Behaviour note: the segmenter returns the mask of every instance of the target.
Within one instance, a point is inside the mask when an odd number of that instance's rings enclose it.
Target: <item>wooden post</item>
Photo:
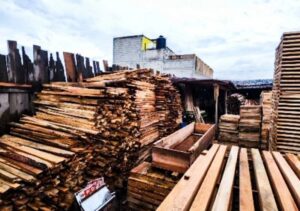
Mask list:
[[[214,93],[215,109],[215,122],[217,125],[218,121],[218,106],[219,90],[219,86],[218,84],[214,84]]]

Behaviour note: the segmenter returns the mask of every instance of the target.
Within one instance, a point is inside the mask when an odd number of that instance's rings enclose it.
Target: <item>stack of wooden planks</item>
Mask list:
[[[32,117],[28,116],[21,118],[20,122],[11,124],[11,135],[0,137],[0,175],[2,179],[0,207],[10,209],[64,209],[68,209],[73,201],[73,194],[80,189],[90,180],[105,175],[106,182],[112,187],[122,187],[127,180],[131,168],[139,162],[146,158],[152,143],[159,137],[158,125],[159,117],[156,113],[155,82],[156,78],[152,70],[143,69],[139,70],[115,72],[98,76],[79,83],[67,83],[57,82],[44,85],[42,92],[37,94],[35,102],[36,115]]]
[[[253,105],[249,106],[241,106],[240,111],[239,132],[239,146],[258,147],[260,144],[260,139],[261,119],[261,106],[258,106]]]
[[[299,111],[300,94],[300,32],[289,32],[282,35],[280,43],[276,50],[275,66],[273,87],[272,106],[273,110],[271,124],[271,148],[285,152],[300,152],[300,123],[300,109]]]
[[[239,139],[239,128],[238,130],[240,116],[238,115],[229,114],[225,114],[220,117],[218,128],[219,130],[218,140],[222,142],[229,142],[238,143]]]
[[[184,210],[214,210],[216,211],[225,210],[300,210],[300,179],[299,175],[300,171],[299,167],[300,161],[299,155],[289,154],[283,155],[278,152],[264,151],[261,152],[257,149],[248,149],[235,146],[230,147],[222,145],[214,144],[209,150],[206,155],[201,155],[182,177],[166,198],[157,209],[158,211],[173,210],[183,211]]]
[[[131,210],[155,210],[170,192],[176,184],[180,178],[180,174],[175,174],[171,172],[155,168],[151,166],[151,163],[143,162],[132,170],[129,177],[128,182],[127,194],[128,206]]]
[[[270,129],[270,125],[272,110],[272,91],[263,91],[261,94],[260,105],[261,103],[262,109],[262,115],[261,134],[261,146],[266,149],[267,147],[268,149],[269,135]]]
[[[181,100],[179,92],[172,84],[170,78],[165,75],[157,75],[156,78],[156,87],[155,91],[156,99],[156,110],[160,117],[160,120],[158,126],[160,137],[163,137],[174,132],[182,121],[182,112],[183,112]],[[177,126],[176,128],[173,126]]]

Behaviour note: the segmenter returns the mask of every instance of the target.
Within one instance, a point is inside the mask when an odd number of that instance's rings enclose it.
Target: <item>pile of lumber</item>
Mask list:
[[[177,129],[182,121],[182,116],[183,108],[182,110],[181,100],[179,92],[172,84],[170,78],[164,75],[158,75],[154,78],[156,78],[156,86],[155,90],[156,102],[156,112],[160,115],[160,120],[158,126],[159,134],[161,138],[172,133]]]
[[[238,93],[233,93],[235,94],[231,94],[228,98],[227,101],[228,113],[230,114],[234,114],[239,115],[240,110],[240,106],[244,105],[246,100],[244,95],[243,97],[243,95]]]
[[[128,205],[129,209],[134,210],[155,210],[170,192],[176,184],[180,178],[180,176],[171,172],[155,168],[151,166],[151,163],[143,162],[132,170],[128,182],[127,195]]]
[[[238,126],[239,128],[239,122],[240,116],[238,115],[229,114],[225,114],[220,117],[218,128],[219,129],[219,133],[218,140],[222,142],[229,142],[238,143],[239,139],[239,131]]]
[[[264,145],[264,148],[267,148],[268,146],[269,139],[270,125],[272,109],[272,91],[263,91],[261,94],[261,100],[260,98],[262,109],[262,117],[261,136],[261,144]]]
[[[254,147],[258,147],[260,143],[260,139],[261,119],[261,106],[258,106],[252,105],[250,106],[241,106],[240,111],[239,132],[239,145],[242,146]]]
[[[84,186],[90,180],[104,175],[111,188],[124,187],[131,169],[138,163],[146,158],[153,142],[159,137],[158,125],[159,117],[156,113],[155,82],[156,78],[152,70],[142,69],[140,70],[115,72],[98,76],[79,83],[67,83],[57,82],[44,85],[42,92],[37,94],[35,102],[36,115],[32,117],[24,116],[19,123],[11,123],[11,135],[7,135],[0,138],[0,160],[1,192],[0,208],[15,209],[68,209],[73,201],[73,194]]]
[[[274,149],[285,152],[300,152],[300,114],[300,73],[299,75],[300,67],[300,32],[289,32],[282,35],[280,43],[276,50],[274,77],[273,87],[272,104],[273,112],[272,110],[271,131],[271,147]]]
[[[182,177],[166,198],[157,209],[158,211],[173,210],[212,210],[216,211],[223,210],[300,210],[300,204],[300,171],[299,167],[300,161],[299,155],[288,154],[284,156],[278,152],[264,151],[261,152],[257,149],[248,149],[235,146],[230,147],[223,145],[214,144],[209,150],[206,155],[201,155]]]

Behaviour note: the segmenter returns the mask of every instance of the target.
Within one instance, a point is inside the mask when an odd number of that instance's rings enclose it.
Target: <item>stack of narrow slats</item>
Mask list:
[[[0,184],[1,195],[0,208],[28,209],[68,209],[73,201],[73,194],[82,188],[91,179],[104,176],[110,187],[122,187],[128,178],[129,172],[134,165],[146,158],[151,145],[159,135],[157,127],[160,118],[155,112],[156,103],[155,96],[155,77],[151,70],[136,70],[104,74],[80,83],[66,83],[58,82],[45,85],[41,93],[38,93],[35,102],[36,115],[32,117],[25,116],[17,123],[11,123],[11,136],[4,136],[0,138],[0,159],[0,163],[8,162],[4,165],[0,165],[0,176],[6,180]],[[14,166],[9,168],[5,165]]]
[[[249,106],[241,106],[240,111],[239,132],[239,146],[258,147],[260,144],[260,139],[261,119],[261,106],[258,106],[253,105]]]
[[[271,148],[286,152],[300,152],[300,123],[299,125],[300,119],[300,80],[300,32],[291,32],[289,33],[284,33],[280,43],[276,50],[275,67],[274,75],[272,107],[273,107],[271,132]]]
[[[220,121],[218,126],[219,130],[219,135],[218,140],[222,142],[229,142],[238,143],[239,137],[239,130],[238,130],[240,115],[226,114],[220,117]]]
[[[178,127],[182,120],[182,109],[180,95],[177,89],[173,86],[171,81],[170,81],[169,77],[161,75],[155,77],[156,79],[156,88],[155,92],[156,96],[156,110],[160,117],[160,121],[158,127],[160,135],[160,137],[163,137],[174,132],[177,128],[174,127],[175,124]]]
[[[269,139],[270,125],[272,109],[272,91],[263,91],[261,94],[261,99],[260,99],[262,107],[262,117],[261,136],[261,146],[266,149],[268,146]]]
[[[300,210],[300,168],[299,170],[300,160],[299,155],[289,154],[283,155],[279,152],[273,151],[263,151],[261,152],[257,149],[248,149],[235,146],[230,147],[222,145],[214,144],[208,151],[207,155],[201,155],[192,165],[182,177],[158,208],[157,211],[174,210],[212,210],[216,211],[223,210]]]
[[[128,205],[130,209],[135,210],[155,210],[169,193],[175,185],[179,179],[180,179],[178,175],[174,175],[170,172],[155,168],[151,166],[151,163],[143,162],[138,166],[132,169],[128,182],[127,195]]]

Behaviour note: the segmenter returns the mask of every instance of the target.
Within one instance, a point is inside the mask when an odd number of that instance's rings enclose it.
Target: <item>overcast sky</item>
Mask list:
[[[0,0],[0,53],[6,53],[6,39],[17,40],[20,45],[31,46],[35,44],[41,45],[43,49],[54,51],[69,51],[100,60],[105,59],[112,61],[112,45],[113,37],[140,34],[153,38],[163,35],[167,38],[167,45],[177,54],[190,53],[195,53],[214,69],[214,78],[225,79],[264,79],[273,77],[275,50],[283,32],[300,30],[300,0],[227,0],[218,1],[210,0],[146,0],[69,0]]]

